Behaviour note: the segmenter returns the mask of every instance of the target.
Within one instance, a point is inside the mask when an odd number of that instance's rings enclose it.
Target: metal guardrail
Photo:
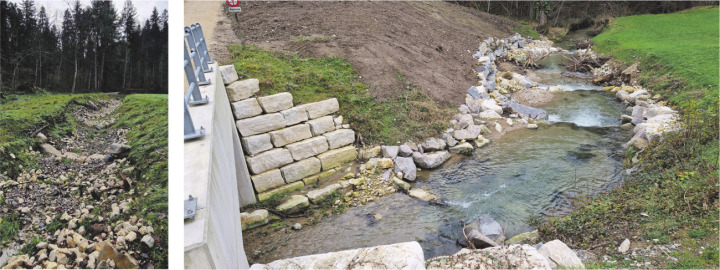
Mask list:
[[[207,48],[201,26],[197,23],[185,28],[185,33],[184,66],[185,75],[189,85],[188,90],[184,98],[184,139],[187,140],[199,138],[205,136],[205,130],[202,126],[198,129],[195,128],[189,110],[189,106],[208,104],[210,99],[206,96],[203,98],[200,92],[199,86],[212,84],[211,79],[207,79],[203,73],[212,72],[212,68],[207,65],[215,62],[210,57]]]

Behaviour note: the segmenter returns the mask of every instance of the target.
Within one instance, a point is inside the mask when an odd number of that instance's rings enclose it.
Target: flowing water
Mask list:
[[[489,214],[503,226],[508,238],[520,233],[534,230],[527,222],[533,217],[561,216],[571,209],[571,199],[584,194],[592,195],[608,190],[623,181],[622,161],[623,151],[621,144],[629,138],[630,133],[619,128],[624,107],[612,97],[582,79],[563,77],[565,56],[561,53],[549,56],[541,62],[546,68],[536,71],[536,81],[549,85],[560,85],[572,91],[556,93],[554,99],[542,108],[548,111],[548,125],[537,130],[521,129],[507,133],[487,147],[476,150],[472,157],[463,158],[432,171],[422,171],[412,188],[423,188],[441,197],[444,203],[440,205],[427,203],[400,193],[391,194],[361,207],[352,208],[343,214],[327,218],[318,224],[296,232],[287,239],[286,246],[264,256],[261,262],[268,262],[275,259],[417,240],[424,249],[426,258],[453,253],[460,249],[455,240],[462,237],[460,220],[471,222],[483,214]]]

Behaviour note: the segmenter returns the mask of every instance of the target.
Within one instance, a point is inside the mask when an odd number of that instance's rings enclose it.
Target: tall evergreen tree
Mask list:
[[[137,12],[131,1],[127,0],[119,15],[112,2],[93,0],[89,6],[84,6],[77,0],[71,3],[63,13],[61,24],[55,25],[51,22],[46,9],[42,6],[36,7],[36,3],[31,0],[25,0],[19,3],[0,1],[0,58],[0,91],[30,92],[36,87],[63,92],[139,89],[157,92],[165,92],[167,84],[167,10],[160,12],[156,8],[143,26],[137,21]]]

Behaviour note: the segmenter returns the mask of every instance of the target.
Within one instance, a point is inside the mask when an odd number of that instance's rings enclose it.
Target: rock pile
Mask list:
[[[645,149],[649,144],[659,140],[665,132],[679,131],[680,127],[678,121],[679,117],[677,112],[663,103],[665,102],[657,102],[652,98],[649,91],[640,87],[624,86],[609,86],[602,89],[615,94],[616,98],[624,103],[626,106],[627,115],[621,115],[623,122],[622,129],[633,130],[634,135],[625,145],[626,148],[632,146],[635,148],[641,150]]]

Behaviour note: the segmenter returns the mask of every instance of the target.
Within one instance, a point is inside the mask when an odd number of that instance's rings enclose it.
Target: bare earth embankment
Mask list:
[[[333,2],[301,2],[295,3],[273,2],[241,2],[242,12],[231,16],[233,26],[243,44],[252,44],[266,49],[299,55],[303,57],[321,57],[334,56],[346,58],[376,98],[383,100],[399,95],[406,85],[401,76],[437,102],[457,105],[463,103],[466,89],[478,82],[472,70],[474,60],[471,55],[476,52],[480,40],[490,37],[506,37],[512,34],[512,29],[515,23],[503,18],[443,2]]]

